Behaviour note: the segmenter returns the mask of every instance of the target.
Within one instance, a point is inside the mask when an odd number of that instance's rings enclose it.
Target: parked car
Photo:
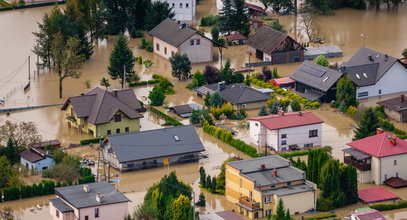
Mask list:
[[[87,164],[88,166],[92,166],[95,165],[95,162],[90,160],[88,160]]]

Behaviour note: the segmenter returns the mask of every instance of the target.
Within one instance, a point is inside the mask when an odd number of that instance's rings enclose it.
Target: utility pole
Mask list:
[[[39,75],[39,56],[37,53],[37,64],[36,62],[37,70],[37,75]],[[38,45],[38,44],[37,43],[37,45]]]
[[[28,79],[30,82],[30,56],[28,56]]]
[[[97,162],[96,177],[96,182],[100,181],[99,180],[99,171],[100,157],[101,142],[100,140],[98,148],[98,158]]]
[[[192,195],[193,210],[193,220],[195,220],[195,193],[193,190]]]
[[[365,42],[366,38],[363,33],[362,35],[361,33],[362,47],[365,47]]]
[[[126,67],[124,64],[123,69],[123,74],[122,85],[122,89],[126,88],[125,87],[125,81],[126,71]]]
[[[111,168],[110,164],[110,160],[108,163],[108,181],[110,184],[110,166]]]

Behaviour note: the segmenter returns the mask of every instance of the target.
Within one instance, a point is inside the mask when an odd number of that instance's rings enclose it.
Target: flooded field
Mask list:
[[[116,39],[115,35],[106,40],[100,41],[95,47],[93,56],[84,65],[82,77],[78,79],[65,79],[64,84],[64,99],[58,99],[57,77],[53,72],[41,71],[39,75],[34,74],[36,57],[31,51],[35,37],[30,33],[38,29],[37,24],[45,13],[51,11],[52,7],[0,12],[0,98],[6,99],[6,104],[2,108],[31,106],[49,104],[62,104],[66,98],[90,90],[84,83],[89,80],[92,88],[99,85],[100,79],[108,76],[106,72],[110,52]],[[385,10],[373,10],[359,11],[348,9],[337,10],[333,16],[320,16],[319,21],[327,45],[338,44],[344,52],[344,58],[335,59],[330,62],[347,60],[363,44],[360,34],[364,34],[366,46],[399,58],[402,48],[407,48],[407,28],[402,28],[407,18],[407,4],[400,4],[398,12]],[[115,179],[122,180],[117,187],[131,199],[130,210],[142,202],[146,189],[174,169],[182,180],[193,185],[194,191],[199,195],[198,178],[198,168],[203,165],[209,174],[216,175],[220,172],[219,167],[224,160],[231,156],[237,155],[246,158],[243,154],[203,133],[201,129],[196,129],[204,144],[208,158],[200,162],[120,174]],[[7,120],[18,121],[35,121],[44,140],[59,138],[64,145],[90,137],[85,134],[79,134],[67,127],[64,121],[64,115],[58,106],[33,110],[0,115],[0,125]],[[152,74],[157,73],[169,78],[175,86],[176,93],[166,97],[165,105],[171,106],[193,102],[203,104],[203,100],[186,88],[190,81],[179,81],[171,76],[171,66],[168,60],[142,50],[138,49],[139,39],[130,39],[129,43],[135,55],[152,60],[154,64],[151,70],[135,65],[142,80],[152,79]],[[324,120],[323,131],[323,145],[333,146],[333,156],[339,159],[343,158],[342,150],[347,142],[351,141],[353,128],[355,123],[352,119],[332,109],[327,105],[322,105],[321,109],[312,111]],[[50,219],[47,207],[49,196],[19,201],[0,203],[0,208],[11,207],[18,219]],[[224,60],[229,58],[233,67],[240,70],[248,60],[247,46],[233,46],[224,51]],[[233,204],[226,201],[223,196],[206,193],[207,207],[202,212],[235,208]],[[294,16],[281,16],[280,21],[300,42],[305,40],[299,27],[300,21]],[[159,129],[163,121],[146,111],[141,122],[141,130]],[[217,13],[216,0],[202,0],[197,9],[197,24],[200,17],[208,13]],[[226,125],[238,130],[238,137],[246,141],[250,139],[248,130],[238,126],[239,122],[226,120]],[[277,65],[279,75],[289,76],[300,65],[300,63]],[[383,213],[390,219],[407,219],[407,208]],[[152,86],[133,88],[141,101],[148,103],[147,97]],[[28,81],[28,56],[31,56],[31,89],[24,94],[22,88]],[[336,211],[343,217],[356,207],[361,207],[365,205],[358,204]],[[70,151],[82,155],[92,155],[92,149],[78,148]],[[389,189],[407,200],[407,189]],[[192,71],[201,70],[207,64],[198,64],[192,66]],[[361,103],[367,106],[374,105],[377,99],[370,99]],[[215,48],[216,61],[210,64],[220,67],[219,55]],[[113,88],[120,88],[119,82],[113,82]],[[375,187],[370,184],[363,184],[360,188]],[[249,116],[255,116],[258,111],[250,111]],[[407,130],[407,125],[396,125]],[[187,119],[181,121],[188,123]]]

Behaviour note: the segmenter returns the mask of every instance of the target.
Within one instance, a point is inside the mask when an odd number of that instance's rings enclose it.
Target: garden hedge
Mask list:
[[[104,137],[99,137],[97,138],[85,139],[80,141],[80,144],[83,145],[87,145],[93,143],[98,143],[103,140],[104,140]]]
[[[391,204],[374,204],[369,206],[370,208],[375,209],[379,211],[385,211],[392,210],[396,209],[407,208],[407,201],[402,201],[402,202]]]
[[[152,79],[154,80],[142,81],[138,81],[129,83],[129,87],[135,87],[139,86],[150,85],[158,83],[160,81],[157,79]]]
[[[164,119],[166,122],[162,125],[173,126],[180,126],[185,125],[174,118],[171,117],[163,112],[152,106],[150,106],[149,109],[152,112],[156,114],[160,117]]]
[[[321,215],[309,217],[304,218],[304,220],[311,220],[324,219],[337,217],[337,215],[335,214],[325,214]]]

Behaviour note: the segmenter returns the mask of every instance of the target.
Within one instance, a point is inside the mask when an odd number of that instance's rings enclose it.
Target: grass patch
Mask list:
[[[335,214],[325,214],[323,215],[314,216],[310,217],[306,217],[305,220],[311,220],[322,219],[333,218],[338,216]]]

